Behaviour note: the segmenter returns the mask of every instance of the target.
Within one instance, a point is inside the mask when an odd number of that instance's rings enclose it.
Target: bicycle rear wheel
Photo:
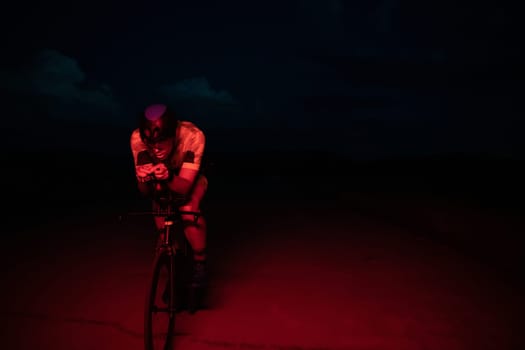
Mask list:
[[[173,256],[168,255],[166,251],[156,255],[152,266],[151,281],[147,294],[145,308],[144,337],[146,350],[163,350],[172,349],[174,335],[175,313],[173,293],[168,299],[168,304],[164,302],[162,296],[165,288],[169,282],[172,286],[171,280],[173,277]]]

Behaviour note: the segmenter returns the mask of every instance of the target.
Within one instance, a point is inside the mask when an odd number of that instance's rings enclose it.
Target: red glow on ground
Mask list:
[[[522,340],[521,327],[517,321],[523,313],[522,295],[492,271],[444,246],[353,214],[337,217],[327,214],[319,217],[307,210],[287,213],[270,221],[247,221],[242,227],[243,234],[221,243],[217,237],[212,239],[213,282],[209,300],[210,308],[193,315],[180,314],[177,321],[177,345],[184,349],[241,348],[274,349],[511,349]],[[2,296],[3,337],[5,349],[142,349],[143,306],[154,241],[141,231],[146,225],[120,226],[103,218],[86,224],[80,229],[68,222],[54,226],[45,239],[26,245],[21,258],[4,246],[2,263],[7,269]],[[20,237],[18,243],[29,242]]]

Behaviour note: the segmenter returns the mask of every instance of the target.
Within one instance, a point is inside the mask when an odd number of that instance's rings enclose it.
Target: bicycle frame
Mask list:
[[[173,243],[181,243],[178,241],[173,242],[172,235],[173,230],[176,229],[176,224],[182,221],[181,215],[194,215],[194,221],[196,222],[201,214],[200,212],[194,212],[175,210],[175,211],[169,206],[166,210],[161,209],[152,212],[154,216],[164,217],[163,240],[161,243],[160,247],[157,247],[157,255],[163,250],[168,250],[168,255],[176,254],[176,250],[173,249]],[[188,242],[184,237],[183,239],[183,244],[184,254],[187,254],[188,246],[187,248]]]
[[[182,223],[182,215],[192,215],[196,223],[202,212],[184,211],[179,210],[174,204],[160,207],[156,210],[134,213],[129,215],[151,215],[164,218],[163,236],[161,242],[157,242],[154,261],[152,280],[149,291],[147,296],[145,314],[145,348],[149,350],[157,350],[153,345],[151,324],[152,320],[151,313],[167,313],[169,320],[168,332],[166,336],[166,344],[171,343],[173,335],[173,327],[175,316],[177,309],[174,300],[176,284],[174,277],[176,263],[174,260],[178,250],[183,249],[183,255],[187,257],[189,249],[188,247],[189,243],[185,237],[183,227],[177,225]],[[156,279],[159,277],[155,273],[160,260],[163,256],[168,258],[167,266],[169,289],[169,298],[166,307],[160,307],[153,303],[152,295],[154,295],[158,285]],[[174,246],[174,242],[176,244],[183,242],[183,246]],[[181,233],[174,237],[174,233]],[[178,227],[180,230],[176,231]]]
[[[169,260],[168,265],[170,296],[174,295],[175,282],[173,278],[174,274],[175,264],[174,258],[179,250],[182,250],[183,256],[187,257],[189,250],[189,243],[184,234],[182,227],[177,227],[177,225],[182,223],[181,215],[193,215],[195,223],[201,214],[198,212],[192,212],[176,210],[175,211],[169,206],[165,209],[160,209],[154,212],[153,216],[159,216],[164,217],[163,238],[161,244],[157,246],[155,254],[160,255],[166,252]],[[175,306],[170,303],[168,307],[170,313],[175,311]]]

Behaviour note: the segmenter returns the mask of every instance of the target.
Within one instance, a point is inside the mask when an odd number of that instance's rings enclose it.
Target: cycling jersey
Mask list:
[[[187,121],[178,121],[173,140],[173,146],[172,151],[166,160],[163,161],[170,171],[178,173],[181,168],[200,170],[205,144],[205,137],[203,132],[191,122]],[[132,133],[130,142],[135,166],[145,164],[150,162],[156,164],[161,163],[155,156],[150,147],[141,140],[139,129],[137,128]]]

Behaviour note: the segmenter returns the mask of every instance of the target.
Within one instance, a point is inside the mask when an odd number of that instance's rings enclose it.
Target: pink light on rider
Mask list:
[[[156,104],[150,106],[146,108],[145,112],[145,116],[147,120],[154,121],[160,119],[160,118],[165,112],[167,108],[167,106],[163,104]]]

